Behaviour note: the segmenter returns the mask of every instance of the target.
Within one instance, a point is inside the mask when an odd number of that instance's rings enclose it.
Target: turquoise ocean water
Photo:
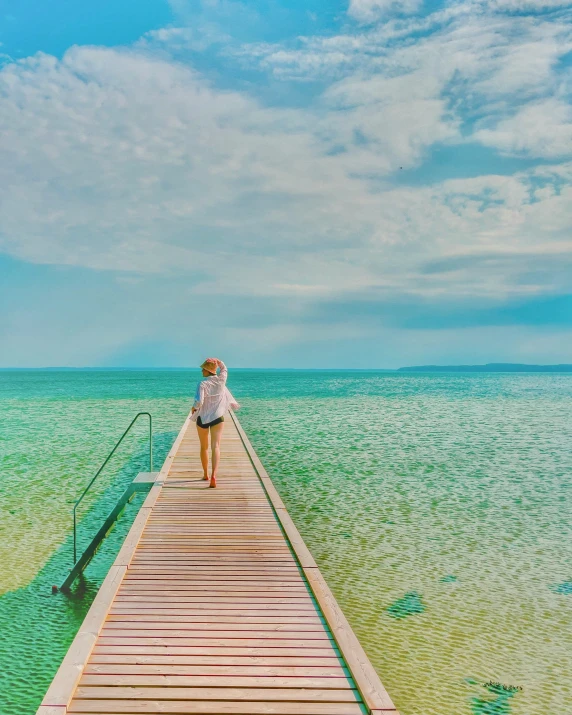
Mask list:
[[[292,371],[232,371],[229,386],[243,404],[239,417],[342,607],[403,715],[572,715],[572,374],[403,374],[376,372]],[[71,504],[137,411],[149,410],[154,416],[156,464],[160,466],[187,412],[198,373],[182,371],[0,371],[0,714],[32,715],[86,612],[141,502],[131,503],[71,597],[50,594],[51,584],[61,582],[71,562]],[[131,478],[148,467],[144,424],[122,446],[81,512],[80,539],[84,544]]]

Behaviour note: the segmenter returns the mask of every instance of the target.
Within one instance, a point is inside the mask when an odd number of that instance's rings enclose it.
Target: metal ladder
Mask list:
[[[73,566],[61,587],[53,586],[51,590],[55,593],[59,590],[65,593],[69,593],[72,585],[76,578],[82,573],[96,553],[101,543],[110,531],[116,521],[123,511],[126,505],[137,492],[150,489],[159,473],[153,472],[152,417],[149,412],[140,412],[133,419],[87,486],[74,504],[73,511]],[[143,472],[138,474],[133,481],[120,497],[115,506],[105,521],[81,556],[77,559],[77,509],[92,486],[140,416],[147,416],[149,420],[149,472]]]

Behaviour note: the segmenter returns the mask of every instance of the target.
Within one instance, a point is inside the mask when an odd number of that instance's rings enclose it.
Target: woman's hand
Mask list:
[[[192,416],[197,410],[197,408],[193,407],[191,412]]]

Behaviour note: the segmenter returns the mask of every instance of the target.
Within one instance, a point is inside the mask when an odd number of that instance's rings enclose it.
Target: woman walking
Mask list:
[[[224,425],[224,416],[229,408],[238,410],[239,406],[226,386],[228,371],[223,361],[215,358],[207,358],[201,366],[204,379],[198,383],[191,419],[196,422],[200,445],[200,457],[204,475],[203,479],[208,481],[208,455],[209,433],[211,438],[212,468],[209,487],[216,488],[216,479],[220,458],[220,442]]]

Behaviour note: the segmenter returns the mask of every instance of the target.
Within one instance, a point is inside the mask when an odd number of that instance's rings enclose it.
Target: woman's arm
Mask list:
[[[195,394],[194,403],[192,409],[191,414],[194,414],[200,407],[202,403],[202,390],[201,392],[202,382],[198,382]]]
[[[220,370],[220,372],[218,376],[224,383],[226,383],[228,374],[228,371],[226,366],[222,360],[218,359],[216,359],[217,364]]]

